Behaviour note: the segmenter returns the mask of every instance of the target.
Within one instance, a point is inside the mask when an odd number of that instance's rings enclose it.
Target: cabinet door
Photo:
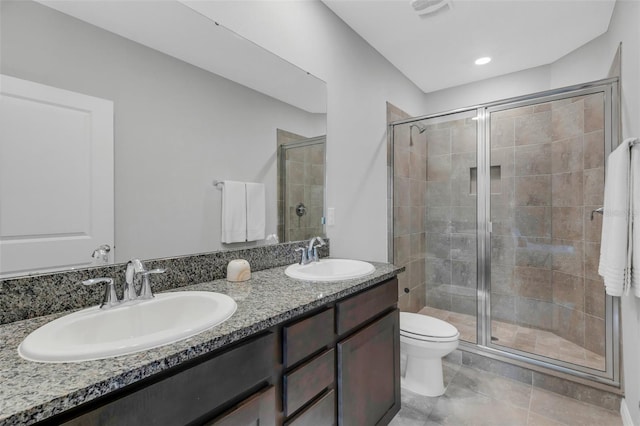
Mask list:
[[[399,311],[396,309],[348,338],[338,343],[338,420],[340,425],[350,425],[365,426],[379,424],[387,424],[400,409],[400,359],[399,336]]]
[[[266,426],[275,425],[275,389],[273,385],[257,393],[248,398],[226,413],[215,420],[204,424],[206,426],[226,426],[255,425]]]

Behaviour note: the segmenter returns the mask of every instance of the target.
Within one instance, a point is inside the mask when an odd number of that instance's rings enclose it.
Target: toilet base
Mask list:
[[[428,359],[420,358],[408,357],[406,361],[406,367],[405,374],[401,381],[401,387],[406,389],[414,393],[425,396],[434,397],[441,396],[445,390],[443,376],[443,368],[441,358]]]

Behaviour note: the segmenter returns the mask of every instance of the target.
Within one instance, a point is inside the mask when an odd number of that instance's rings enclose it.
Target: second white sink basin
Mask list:
[[[375,268],[372,264],[363,261],[347,259],[321,259],[320,261],[310,263],[305,265],[295,264],[286,268],[285,273],[289,277],[302,280],[313,281],[338,281],[359,278],[367,275],[373,272]]]
[[[236,302],[228,296],[220,293],[195,291],[185,291],[172,293],[158,294],[152,299],[104,310],[94,307],[75,312],[48,323],[28,335],[18,348],[19,355],[30,361],[45,362],[70,362],[94,360],[129,354],[175,342],[182,339],[193,336],[225,321],[233,315],[237,307]]]

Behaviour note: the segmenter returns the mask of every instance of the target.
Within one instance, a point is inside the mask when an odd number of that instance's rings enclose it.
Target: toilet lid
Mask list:
[[[400,312],[400,334],[409,337],[426,340],[437,340],[455,338],[459,336],[458,330],[452,325],[442,320],[425,315],[405,312]]]

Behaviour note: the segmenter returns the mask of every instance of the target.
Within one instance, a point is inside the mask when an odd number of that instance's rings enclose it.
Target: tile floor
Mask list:
[[[582,402],[488,372],[444,360],[444,376],[446,388],[444,395],[431,398],[417,395],[407,390],[402,389],[402,408],[391,422],[391,426],[429,426],[444,425],[467,426],[556,426],[564,425],[597,426],[622,426],[622,421],[619,413]]]
[[[550,332],[492,320],[492,336],[499,339],[493,343],[499,345],[524,351],[600,370],[605,370],[605,358],[559,336]],[[429,307],[424,307],[419,313],[435,317],[446,321],[452,324],[459,330],[461,340],[476,342],[476,326],[475,317],[467,315]]]

